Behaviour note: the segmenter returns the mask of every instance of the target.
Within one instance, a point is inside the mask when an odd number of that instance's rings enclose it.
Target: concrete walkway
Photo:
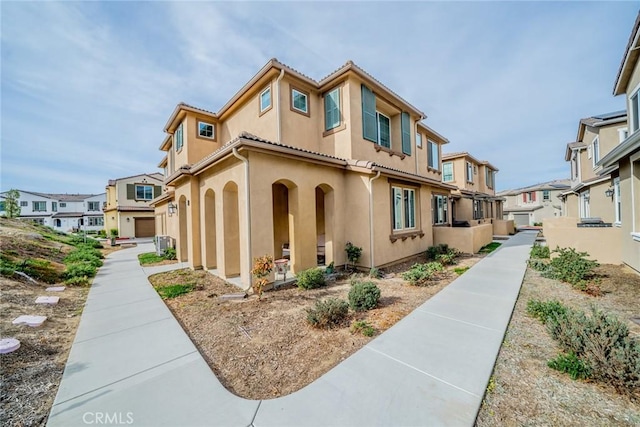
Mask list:
[[[48,426],[73,426],[91,424],[125,424],[137,426],[372,426],[439,425],[470,426],[474,423],[521,285],[530,248],[537,235],[536,231],[519,233],[405,318],[316,381],[298,392],[274,400],[250,401],[231,394],[219,382],[188,337],[147,280],[147,274],[177,267],[169,266],[143,269],[138,265],[137,254],[154,250],[150,244],[112,253],[94,281],[48,422]]]

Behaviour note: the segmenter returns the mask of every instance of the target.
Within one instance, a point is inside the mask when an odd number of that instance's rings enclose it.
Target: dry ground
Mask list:
[[[351,331],[348,326],[331,330],[316,330],[307,324],[305,308],[311,308],[316,300],[331,297],[346,299],[350,286],[348,279],[336,281],[323,288],[307,291],[292,287],[266,292],[260,302],[255,297],[239,300],[220,300],[220,295],[238,293],[238,288],[229,285],[209,274],[201,271],[181,270],[152,276],[150,280],[154,285],[196,283],[196,290],[188,294],[165,301],[226,388],[238,395],[250,399],[269,399],[289,394],[304,387],[373,339]],[[450,270],[441,279],[426,287],[416,287],[406,284],[399,275],[374,280],[381,290],[381,299],[376,309],[364,313],[352,314],[350,320],[365,320],[376,329],[376,334],[383,332],[443,288],[458,276]],[[463,257],[455,267],[475,264],[482,256]],[[407,269],[416,260],[406,263]]]
[[[560,352],[558,347],[548,334],[544,325],[526,314],[526,304],[531,299],[545,300],[556,299],[571,307],[588,311],[592,304],[627,321],[632,334],[640,338],[640,326],[629,319],[640,316],[640,276],[620,266],[604,265],[596,269],[602,281],[600,285],[605,295],[601,297],[593,297],[572,289],[570,285],[542,277],[539,272],[528,269],[519,298],[495,367],[494,373],[477,420],[476,426],[636,426],[640,425],[640,395],[634,400],[616,393],[613,388],[592,382],[571,380],[569,376],[548,368],[546,363]]]

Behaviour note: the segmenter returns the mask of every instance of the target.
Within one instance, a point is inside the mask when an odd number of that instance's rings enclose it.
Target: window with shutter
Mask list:
[[[402,143],[402,152],[407,155],[411,155],[411,142],[410,137],[412,132],[411,131],[410,117],[408,113],[403,112],[401,116],[401,121]]]
[[[340,88],[336,88],[326,94],[324,98],[325,116],[325,130],[333,129],[339,126],[341,121],[340,116]]]
[[[377,112],[376,116],[378,125],[378,136],[379,138],[378,143],[382,146],[387,148],[391,148],[390,123],[390,118],[381,113]]]
[[[378,128],[376,110],[376,105],[375,96],[371,90],[364,85],[361,85],[362,101],[363,138],[373,142],[378,142]]]

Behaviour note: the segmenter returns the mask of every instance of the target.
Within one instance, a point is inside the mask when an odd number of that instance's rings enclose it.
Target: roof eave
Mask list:
[[[616,96],[626,93],[627,87],[632,73],[640,54],[639,38],[640,34],[640,11],[637,16],[619,69],[614,85],[613,95]]]

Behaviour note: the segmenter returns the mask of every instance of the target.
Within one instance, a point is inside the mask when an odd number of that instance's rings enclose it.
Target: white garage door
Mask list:
[[[529,215],[528,213],[526,214],[514,214],[514,218],[515,226],[528,226],[529,224]]]

